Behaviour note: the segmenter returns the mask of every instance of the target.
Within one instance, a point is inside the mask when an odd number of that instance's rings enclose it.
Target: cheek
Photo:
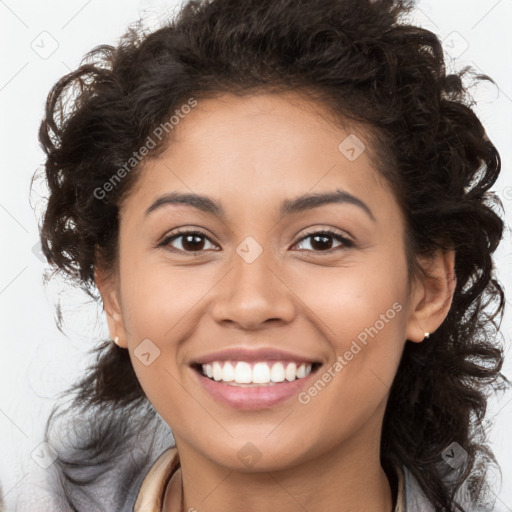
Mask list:
[[[378,334],[385,338],[403,327],[401,311],[405,311],[406,289],[406,280],[402,271],[392,266],[385,267],[382,260],[365,266],[355,264],[344,267],[311,269],[307,272],[295,275],[294,291],[307,307],[309,317],[321,328],[332,345],[338,352],[346,350],[350,347],[350,341],[359,337],[364,344],[365,338],[372,338]]]
[[[122,279],[123,315],[128,334],[129,343],[135,344],[146,338],[152,339],[158,344],[163,345],[163,341],[178,340],[184,337],[197,323],[194,317],[211,288],[211,274],[197,267],[172,267],[161,262],[145,263],[141,260],[138,264],[126,262],[126,268],[135,268],[134,272],[125,271],[126,278]]]
[[[318,406],[330,408],[343,403],[345,414],[348,409],[363,416],[370,414],[385,397],[391,385],[399,363],[405,339],[406,283],[403,273],[395,268],[376,265],[363,272],[358,268],[331,269],[330,273],[325,272],[311,273],[302,281],[301,288],[304,292],[301,296],[311,312],[310,317],[321,331],[328,343],[332,358],[325,371],[319,374],[317,384],[305,392],[303,404],[320,394],[324,397],[318,401]]]

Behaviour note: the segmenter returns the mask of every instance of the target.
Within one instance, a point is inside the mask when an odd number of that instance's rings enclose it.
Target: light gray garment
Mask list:
[[[403,468],[404,476],[403,499],[405,508],[404,512],[436,512],[431,502],[427,499],[413,475],[407,468]]]

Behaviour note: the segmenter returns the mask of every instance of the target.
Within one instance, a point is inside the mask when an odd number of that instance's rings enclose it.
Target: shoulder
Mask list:
[[[179,458],[176,447],[172,447],[167,449],[162,453],[158,457],[144,474],[139,486],[134,486],[135,494],[135,503],[130,512],[160,512],[167,484],[173,474],[179,468]]]
[[[402,469],[403,473],[403,485],[402,489],[403,495],[403,512],[436,512],[434,507],[425,495],[414,476],[407,468],[403,467]]]
[[[413,474],[406,468],[402,466],[403,476],[403,484],[402,488],[403,496],[403,511],[396,511],[399,512],[437,512],[431,501],[427,498]],[[464,490],[460,488],[455,497],[456,501],[461,505],[466,512],[479,512],[475,506],[471,503],[469,499],[464,496]]]
[[[130,495],[125,508],[120,512],[160,512],[166,487],[171,477],[180,465],[178,452],[176,447],[171,447],[162,452],[153,463],[142,472],[130,490]],[[414,476],[405,466],[398,471],[399,479],[399,497],[396,512],[436,512],[435,507],[426,496]],[[468,503],[462,500],[462,504],[468,512],[477,512]]]

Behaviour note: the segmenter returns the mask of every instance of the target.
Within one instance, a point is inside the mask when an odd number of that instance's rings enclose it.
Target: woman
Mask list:
[[[56,448],[55,481],[61,510],[212,511],[252,510],[394,511],[483,510],[489,499],[485,473],[494,461],[482,428],[488,392],[503,387],[502,350],[496,339],[504,304],[503,291],[494,275],[493,254],[502,238],[503,220],[492,208],[500,203],[489,191],[500,173],[500,157],[468,103],[462,73],[446,75],[440,42],[433,33],[400,21],[410,8],[406,2],[346,0],[215,0],[187,3],[177,18],[151,34],[132,28],[117,47],[101,46],[92,51],[80,68],[62,78],[51,90],[39,136],[47,155],[45,171],[50,193],[41,231],[42,249],[51,264],[103,303],[111,339],[97,348],[97,361],[73,389],[78,394],[70,409],[58,412],[69,434],[55,433],[56,413],[48,420],[47,441]]]

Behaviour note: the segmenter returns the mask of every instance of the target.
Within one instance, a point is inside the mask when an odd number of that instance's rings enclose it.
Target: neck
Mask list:
[[[174,475],[167,488],[162,510],[166,512],[175,512],[208,510],[209,512],[266,511],[296,512],[300,510],[331,512],[347,512],[357,510],[370,510],[374,512],[392,512],[393,506],[390,485],[379,459],[380,437],[369,441],[368,436],[359,435],[348,440],[336,449],[312,458],[304,457],[304,461],[290,468],[267,472],[247,473],[219,466],[199,454],[183,443],[177,443],[180,455],[181,467]]]

